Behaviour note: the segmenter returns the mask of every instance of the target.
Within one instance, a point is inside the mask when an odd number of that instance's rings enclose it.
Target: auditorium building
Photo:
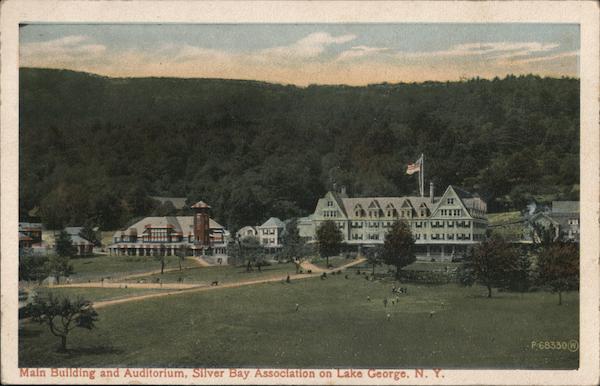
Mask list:
[[[201,201],[191,206],[194,216],[181,216],[147,217],[122,230],[116,232],[113,236],[113,243],[107,247],[111,255],[156,256],[164,255],[168,256],[175,255],[178,251],[185,250],[187,255],[202,256],[225,256],[227,252],[227,242],[229,238],[229,232],[221,225],[209,217],[210,206]]]

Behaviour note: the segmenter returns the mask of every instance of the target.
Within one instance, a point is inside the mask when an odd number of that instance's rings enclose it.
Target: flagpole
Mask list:
[[[421,160],[420,177],[421,177],[420,186],[421,197],[424,197],[424,157],[423,152],[421,156]]]

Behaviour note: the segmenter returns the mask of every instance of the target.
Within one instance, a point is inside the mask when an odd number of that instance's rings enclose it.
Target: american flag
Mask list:
[[[412,163],[408,164],[406,172],[406,174],[411,175],[417,172],[421,172],[422,159],[420,158],[414,163]]]

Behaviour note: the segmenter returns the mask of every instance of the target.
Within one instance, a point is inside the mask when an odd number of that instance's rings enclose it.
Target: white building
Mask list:
[[[244,226],[237,231],[236,234],[237,239],[240,240],[246,237],[258,237],[258,232],[256,228],[257,227],[249,226]]]
[[[261,225],[257,227],[257,236],[261,244],[262,245],[267,248],[282,248],[282,236],[285,229],[285,224],[279,219],[275,217],[270,217],[266,222]]]
[[[415,241],[418,259],[427,260],[448,260],[465,255],[468,247],[484,239],[487,226],[487,207],[485,202],[477,196],[450,185],[441,197],[434,197],[433,185],[431,185],[429,197],[412,196],[400,197],[374,197],[350,198],[343,192],[329,192],[319,200],[313,214],[298,221],[299,235],[310,242],[314,242],[317,228],[323,221],[332,220],[337,224],[343,235],[344,243],[348,246],[356,246],[382,244],[388,230],[396,220],[404,220],[410,225]]]

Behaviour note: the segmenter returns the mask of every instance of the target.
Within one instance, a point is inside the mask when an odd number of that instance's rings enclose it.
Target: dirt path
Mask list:
[[[174,283],[142,283],[120,282],[111,282],[105,281],[104,283],[100,282],[78,283],[54,285],[48,288],[109,288],[113,289],[118,288],[145,289],[186,289],[198,287],[204,285],[199,283],[194,284]]]
[[[310,270],[314,273],[320,273],[325,271],[326,270],[308,261],[304,261],[299,265],[306,271]]]
[[[286,277],[283,275],[247,281],[230,283],[214,286],[204,285],[174,284],[164,285],[162,289],[175,289],[177,290],[134,296],[124,298],[97,302],[93,303],[95,308],[100,308],[112,305],[123,303],[173,295],[196,292],[214,290],[225,288],[233,288],[251,285],[283,281]],[[320,276],[321,271],[329,273],[333,271],[341,270],[364,262],[365,258],[360,258],[349,263],[330,270],[323,270],[309,274],[295,274],[290,276],[290,280],[298,280],[311,278]],[[109,283],[113,285],[123,285],[126,283]],[[72,284],[70,285],[64,285],[64,287],[72,287],[77,285]],[[155,288],[153,287],[132,287],[130,288]],[[144,283],[145,286],[153,283]],[[131,284],[127,283],[128,287]]]
[[[204,259],[201,257],[193,257],[192,259],[194,260],[197,265],[203,267],[207,267],[214,266],[213,264],[209,263]]]

